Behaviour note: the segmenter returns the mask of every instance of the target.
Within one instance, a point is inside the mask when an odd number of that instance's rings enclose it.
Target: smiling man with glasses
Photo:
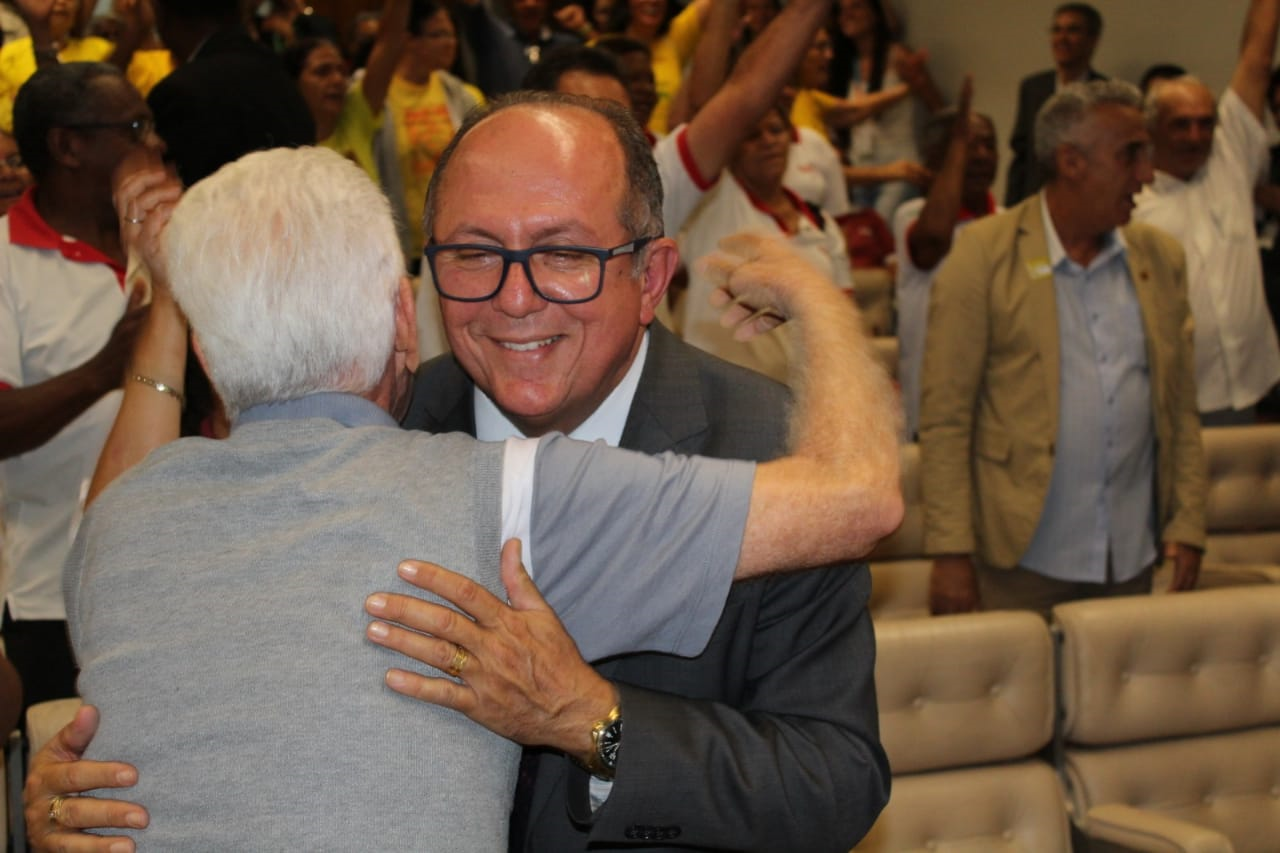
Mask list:
[[[679,262],[674,242],[662,234],[663,194],[646,140],[628,113],[602,101],[524,92],[492,105],[468,119],[439,164],[425,213],[426,255],[453,355],[434,360],[420,371],[406,425],[436,432],[465,431],[487,440],[555,431],[651,453],[671,451],[727,458],[769,459],[785,448],[788,395],[781,385],[681,342],[653,318]],[[592,670],[582,660],[556,663],[578,673],[577,685],[609,681],[620,699],[613,765],[587,768],[559,751],[528,751],[511,831],[512,850],[667,849],[673,845],[738,849],[848,849],[868,829],[887,797],[888,772],[878,739],[873,678],[874,642],[865,606],[870,589],[866,567],[844,567],[736,585],[707,652],[693,660],[658,654],[623,655]],[[894,402],[878,398],[865,404],[872,417],[891,418]],[[543,689],[538,700],[552,708],[570,697]],[[597,725],[603,733],[613,732],[608,708],[599,708]],[[522,655],[539,661],[550,647],[521,647]],[[734,763],[737,772],[720,771],[721,761]],[[840,680],[823,676],[838,666]]]

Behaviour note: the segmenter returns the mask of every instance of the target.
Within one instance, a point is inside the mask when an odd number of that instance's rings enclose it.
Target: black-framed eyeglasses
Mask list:
[[[520,264],[533,291],[541,298],[549,302],[564,304],[584,303],[595,299],[603,289],[605,265],[610,259],[639,252],[657,237],[650,236],[639,238],[610,249],[575,245],[557,246],[539,246],[516,250],[491,245],[465,243],[428,245],[424,251],[436,289],[442,298],[464,302],[483,302],[495,297],[504,285],[510,266],[514,263]]]
[[[137,142],[143,142],[155,129],[154,119],[148,116],[127,121],[111,122],[88,122],[66,126],[67,129],[80,130],[112,129],[129,131]]]

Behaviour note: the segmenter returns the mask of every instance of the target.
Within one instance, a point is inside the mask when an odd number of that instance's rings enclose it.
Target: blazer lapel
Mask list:
[[[1164,392],[1166,387],[1162,375],[1164,361],[1157,350],[1162,344],[1162,338],[1157,321],[1163,306],[1156,284],[1151,257],[1143,250],[1142,241],[1133,238],[1125,231],[1126,261],[1139,304],[1145,337],[1153,407],[1152,412],[1163,412],[1165,405]]]
[[[650,453],[658,453],[670,450],[685,453],[694,453],[701,447],[708,429],[708,419],[700,385],[696,363],[684,352],[672,333],[656,321],[649,326],[649,346],[646,360],[624,428],[620,444],[625,448]]]
[[[1056,429],[1059,417],[1060,357],[1056,294],[1040,201],[1038,193],[1022,205],[1015,262],[1018,266],[1015,281],[1024,288],[1028,307],[1027,316],[1043,367],[1042,386],[1045,391],[1049,422]]]
[[[430,361],[420,368],[415,379],[414,395],[402,424],[406,428],[421,429],[436,433],[463,432],[475,435],[474,412],[472,401],[473,385],[451,354],[445,354]]]

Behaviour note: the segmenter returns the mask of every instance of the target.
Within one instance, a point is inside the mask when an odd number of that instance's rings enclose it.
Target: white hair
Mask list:
[[[309,147],[251,153],[196,184],[183,195],[165,232],[166,263],[175,298],[187,316],[202,351],[211,381],[231,417],[253,405],[292,399],[324,390],[362,394],[374,388],[385,370],[394,342],[395,307],[403,259],[388,200],[359,167],[329,149]]]

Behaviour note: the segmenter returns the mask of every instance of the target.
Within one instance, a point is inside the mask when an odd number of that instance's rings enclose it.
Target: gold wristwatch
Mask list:
[[[583,766],[591,775],[606,781],[613,780],[616,770],[618,752],[620,747],[622,732],[622,718],[620,705],[615,705],[609,712],[607,716],[597,721],[593,725],[591,733],[593,748]]]

